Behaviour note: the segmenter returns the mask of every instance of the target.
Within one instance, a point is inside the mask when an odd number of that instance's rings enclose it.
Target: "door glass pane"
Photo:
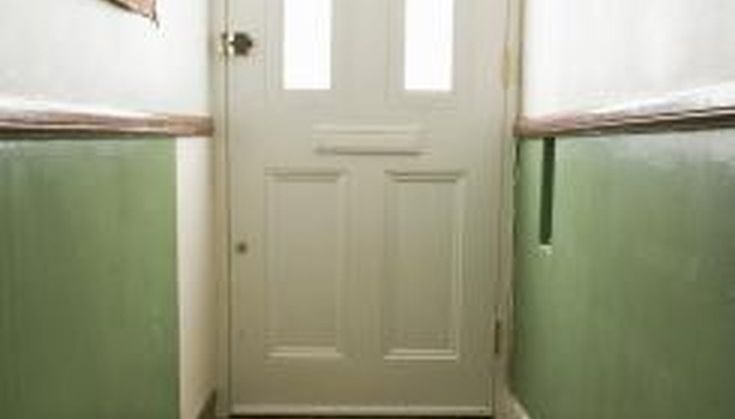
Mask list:
[[[405,0],[405,38],[404,89],[411,91],[451,91],[453,87],[454,23],[454,0]]]
[[[290,90],[326,90],[331,88],[332,34],[332,0],[284,0],[283,78],[284,88]]]

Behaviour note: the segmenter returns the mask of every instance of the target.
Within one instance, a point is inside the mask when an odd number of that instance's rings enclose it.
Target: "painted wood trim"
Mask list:
[[[460,417],[465,418],[486,418],[492,415],[492,410],[488,407],[470,407],[458,406],[454,407],[436,406],[414,406],[410,405],[400,406],[331,406],[309,405],[235,405],[231,413],[235,416],[256,417],[291,417],[295,416],[308,417],[340,418],[347,417],[399,417],[442,418]]]
[[[83,106],[54,102],[39,101],[0,96],[0,133],[16,134],[21,133],[44,135],[55,135],[106,136],[110,135],[129,136],[196,137],[212,137],[214,132],[212,118],[208,116],[163,114],[124,111],[97,107]]]
[[[217,419],[216,411],[217,399],[217,392],[212,392],[197,416],[197,419]]]
[[[512,396],[510,402],[511,407],[510,410],[510,419],[532,419],[523,405],[517,397]]]
[[[712,130],[735,127],[735,83],[670,94],[651,99],[626,103],[618,106],[536,117],[523,117],[518,120],[515,129],[516,138],[570,137],[614,135],[622,134]]]

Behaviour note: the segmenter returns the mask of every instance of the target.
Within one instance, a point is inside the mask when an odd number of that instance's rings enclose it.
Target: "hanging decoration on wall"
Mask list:
[[[118,5],[119,6],[129,10],[147,17],[157,22],[156,4],[156,0],[108,0]]]

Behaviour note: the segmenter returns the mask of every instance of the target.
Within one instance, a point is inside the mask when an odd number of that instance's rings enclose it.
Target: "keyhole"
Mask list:
[[[238,242],[236,246],[236,252],[239,254],[246,254],[248,251],[248,244],[242,241],[240,242]]]

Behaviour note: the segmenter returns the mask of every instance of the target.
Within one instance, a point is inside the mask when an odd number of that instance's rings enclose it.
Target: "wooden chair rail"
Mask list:
[[[595,136],[662,132],[711,130],[735,127],[735,84],[728,84],[674,94],[648,100],[628,103],[612,107],[545,116],[520,118],[515,127],[515,133],[518,138],[530,138]]]
[[[211,137],[214,131],[212,118],[208,116],[161,114],[138,112],[131,112],[109,109],[88,107],[59,103],[33,101],[16,98],[0,97],[0,134],[76,135],[85,136],[123,136],[128,137],[149,136],[172,137]]]

